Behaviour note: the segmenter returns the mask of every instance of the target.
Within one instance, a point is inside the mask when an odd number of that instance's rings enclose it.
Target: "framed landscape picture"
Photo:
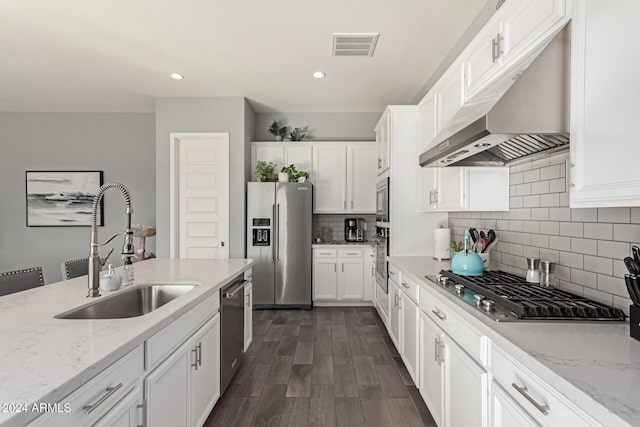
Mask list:
[[[93,199],[98,190],[103,183],[103,171],[26,171],[26,224],[31,227],[44,226],[90,226],[91,222]],[[101,201],[98,212],[97,223],[103,226],[103,201]]]

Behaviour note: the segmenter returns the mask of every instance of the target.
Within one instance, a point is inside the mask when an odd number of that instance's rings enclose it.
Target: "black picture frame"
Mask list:
[[[86,227],[91,225],[91,214],[94,196],[103,184],[103,171],[78,171],[34,170],[25,172],[26,226],[31,227]],[[101,201],[98,211],[97,221],[99,226],[104,226],[104,200]]]

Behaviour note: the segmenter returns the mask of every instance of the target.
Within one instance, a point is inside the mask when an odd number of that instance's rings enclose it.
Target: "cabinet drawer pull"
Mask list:
[[[446,315],[438,310],[432,310],[432,313],[436,316],[441,320],[446,320]]]
[[[513,388],[514,388],[526,399],[537,409],[544,415],[548,415],[550,409],[549,407],[545,405],[541,405],[532,398],[527,392],[528,390],[526,386],[520,387],[515,383],[512,383]]]
[[[329,252],[320,252],[321,255],[333,255],[333,253]]]
[[[345,255],[361,255],[358,253],[348,253]]]
[[[439,365],[439,338],[437,337],[435,338],[434,339],[434,361],[438,363]]]
[[[408,289],[411,287],[407,284],[408,283],[403,282],[401,282],[402,286]]]
[[[83,409],[87,415],[92,413],[96,409],[123,386],[123,383],[120,383],[115,386],[106,388],[106,392],[99,400],[92,404],[83,406]]]
[[[197,347],[195,347],[190,351],[193,353],[194,357],[194,361],[191,365],[191,367],[195,368],[196,372],[198,369],[198,352]]]
[[[199,366],[203,365],[202,364],[202,342],[199,342],[197,348],[197,361]]]

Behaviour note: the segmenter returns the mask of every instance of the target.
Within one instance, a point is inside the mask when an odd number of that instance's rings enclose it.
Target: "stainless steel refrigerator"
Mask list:
[[[258,261],[253,267],[253,297],[254,307],[290,307],[311,308],[312,304],[311,283],[312,279],[312,187],[311,183],[273,183],[249,182],[247,192],[247,257]]]

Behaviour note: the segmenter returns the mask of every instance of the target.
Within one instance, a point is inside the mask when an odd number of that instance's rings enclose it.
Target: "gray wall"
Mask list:
[[[154,114],[118,113],[0,113],[0,168],[2,180],[0,184],[0,272],[35,266],[43,266],[46,283],[61,281],[60,263],[66,260],[87,257],[89,250],[89,227],[26,227],[25,170],[103,170],[105,182],[118,180],[128,187],[132,195],[134,212],[132,222],[148,225],[155,225],[155,159]],[[101,240],[110,235],[125,230],[124,200],[117,190],[109,190],[105,195],[105,226],[99,230]],[[116,238],[113,243],[115,250],[108,262],[122,263],[118,255],[123,239]],[[148,238],[148,251],[155,251],[155,239]]]
[[[623,278],[626,272],[622,259],[631,254],[631,245],[640,243],[640,208],[569,209],[569,194],[565,191],[566,161],[569,154],[560,154],[512,166],[510,170],[510,212],[493,212],[449,213],[449,222],[454,240],[462,240],[464,231],[470,227],[495,230],[500,240],[490,254],[492,267],[524,276],[526,267],[526,257],[535,257],[556,262],[556,275],[561,288],[609,304],[613,304],[628,312],[630,303]]]
[[[243,97],[222,97],[218,98],[157,98],[156,103],[156,205],[158,234],[156,244],[159,257],[169,257],[169,135],[173,132],[229,132],[230,158],[230,233],[229,252],[231,258],[243,258],[245,253],[245,185],[248,175],[246,158],[249,154],[248,143],[252,135],[246,135],[251,126],[253,113]]]
[[[367,228],[365,232],[365,240],[369,242],[374,242],[376,233],[375,220],[375,214],[313,214],[313,238],[319,237],[326,241],[332,240],[335,241],[344,241],[344,222],[346,218],[363,218],[367,224]]]
[[[303,127],[308,126],[309,139],[323,141],[360,141],[375,140],[374,128],[383,112],[355,113],[351,112],[331,113],[260,113],[256,114],[255,141],[271,141],[275,139],[267,130],[275,118],[281,126],[288,125],[289,131],[294,127]]]

